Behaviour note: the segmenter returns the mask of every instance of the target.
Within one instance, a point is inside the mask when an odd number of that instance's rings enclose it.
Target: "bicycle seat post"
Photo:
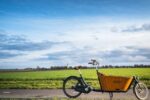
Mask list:
[[[78,71],[81,77],[82,74],[79,68]]]
[[[82,75],[82,74],[80,70],[81,66],[78,66],[74,68],[76,71],[77,69],[81,77]]]

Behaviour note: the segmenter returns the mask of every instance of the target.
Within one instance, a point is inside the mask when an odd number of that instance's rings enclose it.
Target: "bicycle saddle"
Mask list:
[[[83,66],[77,66],[73,69],[77,70],[81,68]]]

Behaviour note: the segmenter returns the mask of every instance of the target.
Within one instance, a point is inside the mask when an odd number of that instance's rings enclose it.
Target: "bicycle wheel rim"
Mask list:
[[[63,90],[66,95],[71,98],[75,98],[79,96],[81,93],[82,92],[77,91],[74,89],[77,84],[80,84],[80,82],[77,78],[73,77],[69,78],[64,82]]]
[[[135,93],[138,98],[138,99],[143,100],[147,99],[148,97],[149,92],[147,86],[145,84],[141,83],[137,83],[135,87]]]

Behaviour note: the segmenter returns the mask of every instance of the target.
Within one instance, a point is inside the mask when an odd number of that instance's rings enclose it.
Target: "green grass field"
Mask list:
[[[78,72],[75,70],[56,70],[54,71],[39,71],[21,72],[0,72],[0,88],[33,88],[37,89],[50,88],[62,88],[62,83],[65,78],[72,75],[79,76]],[[99,71],[105,74],[110,75],[128,76],[139,76],[142,82],[144,82],[149,88],[150,86],[150,68],[110,68],[106,69],[99,69]],[[81,69],[81,71],[83,74],[83,75],[88,83],[97,88],[99,88],[99,84],[97,78],[95,69]]]

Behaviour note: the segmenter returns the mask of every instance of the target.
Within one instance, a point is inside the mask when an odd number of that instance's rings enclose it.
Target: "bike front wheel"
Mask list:
[[[78,86],[81,85],[80,79],[78,77],[74,76],[69,76],[71,77],[66,78],[63,83],[63,91],[67,97],[68,96],[70,98],[75,98],[81,95],[82,92],[78,91],[75,90],[77,89],[75,89],[78,84]]]
[[[134,93],[139,100],[146,100],[148,97],[149,91],[147,87],[144,83],[138,82],[140,83],[135,84],[134,89]]]

